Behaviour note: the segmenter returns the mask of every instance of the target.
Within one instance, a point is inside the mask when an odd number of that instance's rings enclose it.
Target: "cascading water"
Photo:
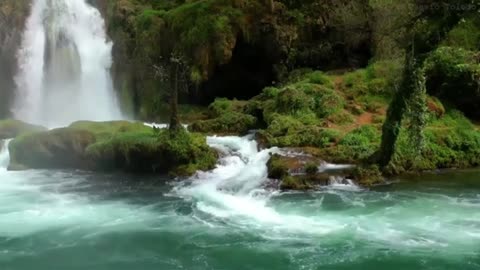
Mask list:
[[[8,146],[10,142],[10,140],[0,140],[0,171],[4,170],[8,167],[10,159],[8,148]]]
[[[98,10],[91,6],[84,0],[34,0],[31,9],[31,14],[28,19],[19,56],[19,72],[16,77],[17,89],[13,111],[16,117],[27,122],[41,124],[48,126],[64,126],[76,120],[113,120],[122,118],[117,102],[109,72],[112,60],[111,55],[112,43],[108,41],[105,31],[104,21]]]
[[[340,230],[345,226],[342,222],[316,217],[309,217],[303,214],[293,213],[282,213],[269,204],[278,193],[268,188],[267,165],[271,153],[281,153],[279,149],[275,148],[258,151],[257,142],[250,136],[245,137],[211,137],[207,139],[208,144],[222,152],[224,156],[217,168],[209,172],[201,172],[188,181],[186,186],[182,183],[174,189],[174,194],[195,202],[197,209],[214,217],[224,219],[234,226],[263,228],[264,230],[288,233],[301,233],[322,235],[336,230]],[[331,187],[357,191],[358,187],[351,182],[340,185],[335,184]]]
[[[480,269],[480,204],[478,171],[433,176],[435,183],[425,179],[376,191],[347,189],[348,182],[339,181],[332,187],[306,193],[279,193],[269,186],[266,164],[270,153],[280,151],[276,149],[258,151],[256,142],[250,137],[208,137],[208,143],[222,152],[220,162],[216,169],[185,179],[162,179],[172,184],[162,184],[161,177],[136,176],[82,172],[50,171],[0,172],[0,268],[21,270],[72,269],[233,269],[382,269]],[[8,159],[8,152],[4,146],[0,156],[0,165]],[[332,165],[324,164],[321,168],[330,169]]]

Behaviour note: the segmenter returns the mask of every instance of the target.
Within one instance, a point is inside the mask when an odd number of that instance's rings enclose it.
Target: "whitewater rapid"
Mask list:
[[[158,182],[158,176],[148,180],[145,176],[131,176],[120,174],[105,174],[71,171],[41,171],[7,172],[8,152],[3,146],[0,155],[0,259],[17,255],[19,264],[26,250],[37,256],[42,256],[42,252],[65,252],[78,249],[78,257],[86,247],[104,251],[105,242],[127,247],[133,246],[140,250],[154,250],[161,247],[156,256],[165,256],[167,261],[188,246],[188,251],[204,254],[203,261],[215,258],[216,254],[204,255],[216,247],[239,246],[253,248],[259,253],[270,251],[301,260],[301,265],[312,266],[365,257],[378,256],[379,252],[404,256],[438,256],[455,259],[459,256],[480,254],[480,191],[474,187],[450,189],[442,184],[430,185],[426,183],[410,188],[381,191],[347,188],[345,183],[335,183],[331,186],[307,193],[295,192],[281,194],[267,176],[267,162],[271,154],[282,150],[276,148],[259,150],[252,136],[241,137],[208,137],[208,144],[221,152],[221,158],[215,170],[199,173],[187,179],[171,179]],[[105,255],[96,259],[109,265]],[[178,244],[177,249],[170,249],[171,242]],[[18,239],[5,242],[1,239]],[[131,253],[126,251],[122,258]],[[154,243],[148,239],[158,239]]]
[[[469,217],[464,216],[469,209],[458,209],[453,212],[444,211],[457,205],[458,201],[447,196],[431,194],[384,194],[361,189],[349,180],[333,179],[331,185],[310,193],[311,200],[291,200],[286,198],[297,196],[302,193],[281,193],[269,187],[270,180],[267,176],[267,163],[271,154],[282,152],[276,148],[259,151],[257,144],[251,135],[246,137],[208,137],[208,144],[222,152],[222,157],[217,168],[209,172],[200,172],[194,177],[175,186],[171,194],[192,202],[195,206],[197,219],[211,225],[211,220],[220,220],[229,226],[246,230],[258,230],[268,239],[328,238],[349,235],[353,237],[390,245],[396,248],[422,247],[427,248],[435,246],[446,247],[450,245],[462,243],[468,246],[472,243],[480,243],[480,211]],[[345,211],[330,211],[323,207],[332,201]],[[348,168],[346,165],[319,164],[320,168],[329,169]],[[476,195],[469,207],[480,210],[480,196]],[[462,223],[469,223],[473,227],[460,229]]]
[[[19,71],[15,79],[17,87],[14,105],[12,110],[16,118],[30,123],[39,124],[50,127],[65,126],[76,120],[90,120],[101,121],[123,119],[113,87],[110,71],[112,60],[112,44],[108,39],[105,30],[105,23],[99,11],[83,0],[33,0],[31,9],[31,13],[27,21],[22,43],[18,53]]]

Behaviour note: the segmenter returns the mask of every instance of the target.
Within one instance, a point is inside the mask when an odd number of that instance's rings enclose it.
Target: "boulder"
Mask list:
[[[123,121],[109,122],[88,122],[84,121],[75,123],[68,127],[49,131],[31,133],[18,137],[11,142],[9,148],[11,157],[10,170],[35,169],[82,169],[98,171],[122,171],[138,173],[169,173],[177,175],[190,175],[199,170],[208,170],[215,166],[218,154],[206,144],[206,138],[201,135],[187,132],[183,130],[173,133],[167,130],[153,129],[142,124]]]
[[[20,135],[27,133],[42,131],[46,131],[46,128],[39,126],[26,123],[18,120],[8,119],[6,120],[0,120],[0,140],[14,138]]]
[[[36,169],[65,169],[69,168],[82,169],[87,169],[89,166],[89,161],[85,155],[85,150],[89,144],[93,144],[96,140],[95,135],[91,132],[84,130],[80,130],[64,128],[48,131],[31,133],[18,137],[11,142],[9,146],[10,156],[11,159],[9,169],[14,170],[27,169],[25,168]]]
[[[326,172],[319,170],[322,160],[311,155],[300,152],[285,149],[282,154],[274,154],[267,164],[268,172],[268,177],[272,179],[280,180],[280,190],[308,190],[320,186],[325,186],[330,184],[331,177],[341,176],[343,177],[347,176],[350,172],[339,170]]]

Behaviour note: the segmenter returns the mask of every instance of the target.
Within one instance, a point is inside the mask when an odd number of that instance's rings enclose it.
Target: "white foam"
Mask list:
[[[0,171],[4,171],[6,170],[8,166],[10,161],[10,157],[8,147],[11,140],[0,140]]]
[[[257,151],[256,144],[251,137],[209,137],[208,142],[211,146],[220,149],[227,154],[213,171],[199,173],[188,181],[174,188],[174,194],[194,203],[197,210],[209,216],[202,218],[207,222],[219,219],[231,226],[251,231],[255,230],[268,239],[282,240],[289,239],[319,239],[315,241],[334,241],[345,237],[361,239],[394,249],[401,249],[409,252],[410,248],[423,249],[455,247],[457,249],[473,247],[480,228],[463,225],[449,225],[453,221],[467,218],[466,212],[450,211],[446,216],[442,211],[458,207],[458,202],[452,202],[448,199],[437,197],[433,199],[423,195],[416,200],[402,202],[401,194],[380,194],[359,188],[352,180],[333,177],[330,186],[314,193],[316,199],[310,203],[301,199],[289,201],[288,197],[300,193],[282,194],[270,192],[266,186],[268,182],[266,166],[270,153],[280,151],[276,149]],[[351,167],[328,165],[323,167],[338,169]],[[471,219],[480,221],[480,213],[474,213]],[[339,204],[340,209],[332,211],[328,208]],[[387,204],[379,208],[374,208],[376,203]],[[388,207],[389,202],[394,202],[393,206]]]
[[[347,164],[333,164],[325,162],[319,166],[319,170],[320,172],[333,171],[343,170],[355,168],[355,165]]]
[[[152,128],[165,129],[169,127],[169,124],[163,123],[147,122],[145,123],[144,124],[144,125]],[[181,125],[185,128],[188,128],[188,125],[187,124],[183,124]]]

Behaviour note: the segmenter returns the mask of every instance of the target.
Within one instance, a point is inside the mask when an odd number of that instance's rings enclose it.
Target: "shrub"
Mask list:
[[[218,117],[213,119],[197,121],[193,123],[189,126],[189,130],[196,132],[212,134],[245,134],[249,131],[256,128],[258,123],[257,119],[253,116],[241,113],[235,112],[231,112],[229,113],[225,113]]]
[[[327,86],[325,87],[333,88],[333,84],[329,77],[324,73],[320,71],[315,71],[307,75],[309,83],[316,84]]]
[[[308,162],[305,166],[305,170],[306,174],[311,175],[316,175],[314,174],[318,173],[319,169],[318,168],[318,164],[314,162]]]
[[[314,110],[319,118],[324,118],[336,113],[342,110],[345,106],[345,101],[343,97],[338,93],[334,90],[326,88],[320,88],[312,92],[313,97],[315,102]]]
[[[290,114],[294,114],[300,111],[307,110],[311,109],[314,105],[314,101],[312,97],[308,95],[302,90],[296,87],[288,87],[279,93],[277,97],[275,106],[277,111],[283,113]]]

